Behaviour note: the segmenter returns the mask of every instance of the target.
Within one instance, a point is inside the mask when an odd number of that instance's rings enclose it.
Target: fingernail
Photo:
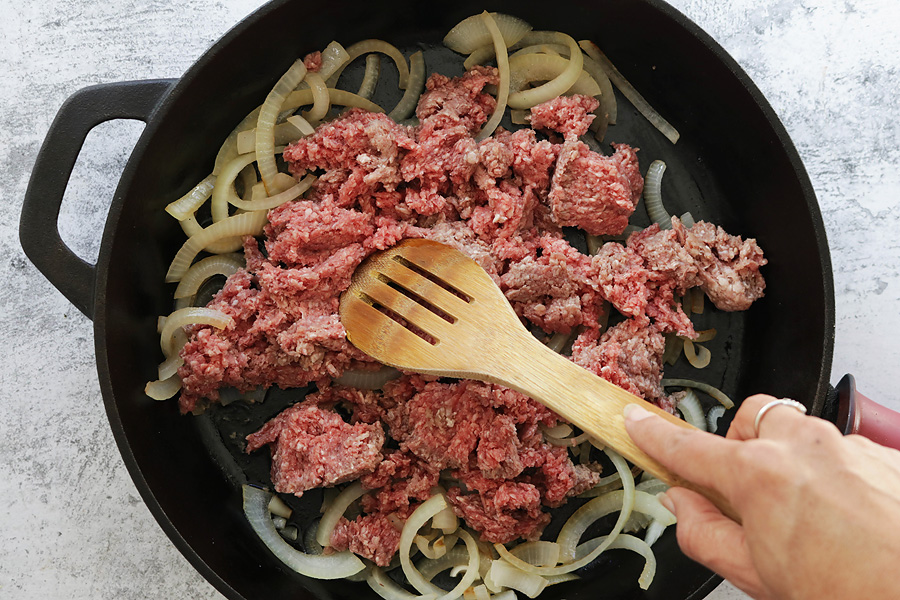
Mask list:
[[[675,507],[672,501],[665,492],[660,492],[662,493],[657,494],[657,498],[664,507],[672,513],[675,514]]]
[[[635,403],[625,405],[623,413],[626,420],[632,422],[637,422],[652,416],[652,413]]]

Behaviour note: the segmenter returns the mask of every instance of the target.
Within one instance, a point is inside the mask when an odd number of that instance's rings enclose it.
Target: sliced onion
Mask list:
[[[179,368],[184,364],[184,360],[180,355],[180,348],[159,365],[158,370],[158,376],[160,380],[165,380],[176,374]]]
[[[672,229],[671,216],[666,210],[663,204],[661,194],[661,182],[666,169],[666,163],[660,160],[654,160],[648,168],[646,173],[643,194],[645,202],[645,207],[652,222],[658,224],[661,229]]]
[[[718,431],[718,421],[724,414],[726,410],[725,406],[718,405],[711,408],[708,412],[706,416],[708,431],[715,433]]]
[[[249,129],[253,129],[256,125],[261,107],[257,107],[240,122],[229,135],[222,145],[216,157],[212,174],[218,176],[225,165],[238,156],[237,145],[237,138],[240,133]]]
[[[447,554],[448,548],[444,536],[440,535],[434,534],[430,540],[427,536],[417,535],[414,539],[415,544],[421,554],[429,559],[437,559]]]
[[[322,516],[318,526],[316,538],[319,544],[326,547],[331,545],[331,538],[335,527],[350,505],[365,494],[365,490],[360,482],[357,480],[345,488],[334,500],[325,511]]]
[[[445,592],[425,579],[412,562],[411,557],[411,550],[414,539],[420,529],[439,512],[448,506],[446,499],[442,494],[436,494],[417,507],[406,521],[402,529],[398,551],[400,556],[402,569],[409,583],[422,594],[435,594],[442,596]]]
[[[688,292],[692,294],[691,299],[691,309],[694,314],[703,314],[705,301],[705,296],[701,288],[695,288]],[[698,342],[707,341],[715,336],[716,331],[715,329],[711,329],[704,332],[698,332],[699,335],[710,331],[713,334],[708,338],[700,339],[700,336],[694,340]]]
[[[307,70],[302,59],[298,59],[282,76],[268,94],[260,110],[256,134],[256,159],[261,178],[269,194],[275,193],[272,184],[277,171],[275,152],[274,127],[278,116],[287,97],[304,79],[307,74]]]
[[[687,379],[661,379],[661,387],[686,387],[696,389],[707,394],[723,405],[726,409],[730,409],[734,407],[734,402],[725,394],[721,390],[703,382]]]
[[[458,598],[480,576],[479,568],[480,564],[480,556],[478,547],[473,537],[465,529],[460,529],[459,534],[465,543],[466,548],[469,556],[469,561],[466,568],[466,572],[454,588],[442,596],[437,600],[452,600]]]
[[[577,333],[575,329],[566,333],[558,332],[546,340],[545,345],[556,353],[561,353],[576,334]]]
[[[636,491],[641,491],[655,496],[666,491],[669,487],[669,485],[658,479],[645,473],[645,476],[643,480],[635,486]]]
[[[235,273],[244,266],[242,258],[237,254],[211,256],[203,259],[192,265],[182,278],[174,293],[174,298],[184,298],[194,296],[204,282],[215,275],[223,275],[227,277]]]
[[[313,106],[302,115],[310,122],[316,122],[320,121],[326,116],[331,105],[329,90],[323,78],[318,73],[308,73],[305,78],[304,82],[309,85],[313,99]]]
[[[302,119],[304,123],[309,123],[304,119],[298,115],[287,118],[287,122],[277,124],[273,130],[276,147],[283,146],[294,142],[308,134],[297,125],[296,119]],[[256,152],[255,151],[256,127],[240,133],[237,138],[237,149],[240,155]],[[312,132],[311,126],[309,131]]]
[[[543,432],[546,436],[557,438],[563,438],[571,436],[574,431],[571,425],[565,423],[561,423],[555,426],[547,428],[542,426]]]
[[[395,121],[402,121],[413,115],[421,95],[424,89],[426,76],[424,57],[422,51],[418,51],[410,56],[410,68],[407,87],[401,99],[388,116]]]
[[[507,105],[510,92],[510,84],[511,78],[509,61],[507,51],[507,45],[498,24],[492,14],[486,11],[480,15],[481,22],[489,35],[494,47],[498,66],[499,82],[496,103],[494,111],[490,118],[475,138],[477,142],[484,139],[493,133],[499,125],[504,115]]]
[[[345,48],[339,42],[331,41],[322,52],[322,60],[321,65],[317,73],[325,80],[329,79],[333,73],[347,64],[350,60],[350,56]]]
[[[432,522],[433,527],[442,531],[443,533],[448,534],[456,532],[459,527],[459,520],[452,507],[449,506],[438,513],[433,517]]]
[[[648,589],[655,576],[657,566],[655,555],[649,544],[640,539],[630,535],[625,534],[621,534],[613,541],[609,543],[608,549],[627,549],[637,553],[644,557],[645,561],[645,565],[638,580],[639,586],[644,590]],[[607,536],[603,536],[588,541],[578,547],[577,554],[590,552],[607,541]]]
[[[173,282],[180,281],[199,252],[211,244],[223,239],[249,235],[255,236],[260,234],[267,220],[266,211],[255,211],[232,216],[212,224],[201,232],[189,238],[178,251],[169,268],[166,277],[166,282]]]
[[[519,56],[510,60],[511,79],[510,84],[511,92],[517,92],[526,88],[528,82],[553,80],[561,75],[570,64],[570,60],[557,56],[542,54],[529,54]],[[601,92],[599,85],[583,70],[569,89],[562,91],[566,94],[579,94],[589,96],[598,96]]]
[[[419,561],[416,565],[424,578],[430,582],[441,572],[458,567],[467,567],[469,560],[469,554],[466,547],[458,546],[451,549],[444,555],[435,559],[424,559]]]
[[[298,198],[303,194],[310,189],[317,179],[314,175],[309,174],[298,182],[293,180],[295,184],[279,193],[263,198],[253,199],[248,201],[232,199],[231,203],[241,210],[250,211],[267,211],[280,205]]]
[[[163,352],[166,356],[170,356],[174,353],[175,332],[185,326],[199,324],[212,326],[222,329],[233,324],[233,318],[220,311],[203,307],[189,307],[174,311],[168,316],[165,326],[161,334],[161,347]]]
[[[683,338],[680,337],[674,334],[666,334],[666,344],[662,359],[666,363],[670,365],[674,365],[683,350]]]
[[[211,210],[213,220],[215,224],[229,217],[229,204],[240,199],[235,190],[234,183],[242,171],[256,160],[256,155],[252,153],[238,155],[231,161],[223,166],[212,191]]]
[[[704,346],[699,345],[688,339],[684,339],[683,343],[685,356],[691,365],[695,368],[701,369],[707,367],[711,361],[711,353],[709,349]]]
[[[216,175],[209,175],[201,181],[182,197],[166,206],[165,210],[176,219],[180,221],[192,216],[195,212],[211,195],[216,179]]]
[[[510,58],[526,54],[531,54],[535,53],[548,54],[568,57],[570,49],[564,44],[556,43],[541,43],[525,46],[520,48],[511,55]]]
[[[407,89],[410,75],[410,69],[402,52],[395,46],[383,40],[375,39],[369,39],[358,42],[347,48],[348,58],[347,62],[343,65],[344,69],[351,62],[360,56],[377,52],[389,56],[394,62],[398,71],[398,87],[401,89]],[[342,72],[343,67],[327,77],[330,87],[335,87],[336,83]]]
[[[372,101],[347,91],[333,88],[328,88],[329,95],[332,105],[355,107],[362,108],[371,112],[375,112],[384,113],[383,109]],[[286,99],[282,109],[292,111],[302,106],[308,105],[314,102],[312,91],[308,89],[293,91]]]
[[[267,505],[267,510],[272,514],[287,519],[291,517],[292,513],[292,509],[277,495],[273,494]]]
[[[366,390],[375,390],[380,389],[388,382],[399,377],[401,373],[392,367],[383,366],[375,370],[366,370],[358,369],[345,371],[338,377],[334,379],[334,384]]]
[[[182,380],[176,373],[167,379],[148,382],[145,386],[145,394],[151,398],[160,401],[168,399],[174,396],[182,388]]]
[[[465,19],[452,28],[444,38],[443,42],[445,46],[459,53],[468,54],[483,46],[491,44],[492,36],[480,15],[474,15]],[[511,46],[518,42],[526,33],[532,29],[531,25],[521,19],[502,13],[490,13],[502,36],[505,48]]]
[[[558,446],[575,447],[589,440],[589,434],[583,433],[575,437],[563,438],[556,438],[545,436],[546,441],[551,444]]]
[[[695,220],[690,212],[685,212],[680,218],[685,227],[690,228],[695,224]]]
[[[570,47],[570,57],[567,62],[567,66],[553,79],[535,88],[518,91],[509,96],[509,107],[517,109],[530,108],[563,94],[576,84],[583,72],[583,56],[575,40],[566,34],[559,33],[560,38]],[[538,55],[525,55],[529,56],[540,56]]]
[[[314,127],[303,117],[299,115],[293,115],[285,120],[298,130],[302,136],[312,135],[315,131]]]
[[[300,552],[281,538],[274,526],[267,507],[271,494],[264,490],[248,485],[243,485],[243,509],[250,525],[263,542],[276,557],[297,573],[318,579],[337,579],[352,576],[365,568],[364,563],[352,553],[347,551],[316,556]]]
[[[614,66],[596,44],[588,40],[583,40],[580,45],[587,55],[599,63],[601,67],[612,82],[643,116],[649,120],[662,134],[674,144],[678,141],[680,135],[676,129],[661,116],[625,78]]]
[[[547,541],[531,541],[519,544],[510,550],[513,555],[532,565],[540,567],[551,567],[558,565],[560,554],[560,547],[558,543]]]
[[[361,97],[371,99],[375,92],[380,75],[380,66],[381,62],[380,58],[377,54],[373,53],[366,56],[366,65],[364,75],[357,93]]]
[[[618,472],[617,473],[601,478],[594,487],[579,495],[579,497],[586,498],[593,498],[615,490],[621,488],[622,486],[621,478]]]
[[[667,527],[666,525],[661,522],[653,519],[650,524],[649,524],[645,533],[644,540],[648,546],[652,546],[662,535]]]
[[[501,559],[493,561],[489,575],[495,587],[513,589],[521,592],[531,598],[537,597],[547,585],[547,581],[541,576],[521,570]]]
[[[386,600],[434,600],[437,596],[436,594],[420,595],[414,594],[404,589],[384,573],[382,569],[373,565],[370,569],[369,575],[366,580],[371,589],[378,595]]]

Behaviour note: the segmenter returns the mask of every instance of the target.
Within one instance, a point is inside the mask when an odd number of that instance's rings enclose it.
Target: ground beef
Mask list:
[[[593,113],[599,106],[599,101],[594,97],[576,94],[571,96],[561,96],[531,108],[530,113],[530,121],[533,128],[541,130],[551,130],[563,134],[567,140],[579,137],[586,134],[595,117]]]
[[[386,439],[381,425],[360,423],[353,425],[345,423],[337,412],[320,409],[316,404],[302,403],[289,408],[267,423],[257,432],[247,437],[247,453],[266,445],[271,445],[272,455],[272,478],[276,491],[293,494],[299,497],[307,490],[319,487],[326,487],[353,480],[373,471],[382,459],[381,449]]]
[[[664,337],[654,325],[645,325],[634,319],[628,319],[614,326],[598,337],[597,330],[587,330],[576,338],[572,351],[572,359],[579,365],[593,372],[610,382],[634,394],[654,402],[662,408],[671,411],[670,402],[660,384],[662,376],[662,358],[665,347]]]
[[[731,236],[720,227],[700,221],[689,229],[676,219],[672,220],[679,241],[696,262],[700,286],[717,308],[728,311],[748,310],[753,301],[763,296],[765,282],[758,269],[768,262],[754,239],[743,240],[737,236]]]
[[[322,65],[322,53],[319,51],[315,51],[308,54],[304,57],[303,62],[306,69],[310,72],[318,72]]]
[[[310,172],[319,177],[306,197],[270,210],[263,245],[253,238],[244,239],[245,268],[231,276],[209,306],[232,317],[233,323],[223,330],[207,326],[191,326],[183,356],[181,410],[189,413],[217,400],[220,388],[295,387],[316,383],[318,390],[247,437],[247,452],[269,445],[272,453],[272,479],[278,491],[300,495],[306,490],[358,479],[367,491],[360,503],[361,515],[338,523],[330,543],[336,550],[348,549],[385,566],[396,551],[402,522],[443,483],[455,512],[487,542],[537,538],[550,519],[547,510],[592,487],[599,479],[596,465],[573,465],[566,449],[545,443],[541,429],[559,423],[556,414],[518,392],[500,386],[470,381],[449,382],[408,374],[385,385],[383,391],[355,390],[330,383],[347,369],[372,367],[371,360],[349,344],[338,315],[338,299],[362,259],[403,239],[425,237],[455,246],[486,269],[522,318],[550,333],[580,331],[573,348],[572,360],[616,384],[670,410],[671,402],[660,387],[663,332],[695,333],[674,298],[698,284],[725,310],[746,306],[764,290],[758,268],[766,262],[753,240],[744,241],[703,222],[688,230],[676,220],[672,232],[652,228],[632,236],[626,245],[607,244],[595,258],[580,254],[563,236],[562,226],[574,226],[596,235],[621,234],[644,187],[634,148],[615,144],[612,157],[595,153],[575,138],[586,132],[598,103],[587,97],[559,98],[532,109],[533,126],[565,135],[565,143],[538,138],[534,129],[499,130],[480,142],[474,139],[497,105],[485,87],[499,83],[496,69],[478,66],[459,78],[431,75],[416,111],[418,127],[399,125],[386,116],[352,108],[283,151],[291,173],[298,178]],[[599,321],[607,301],[627,318],[601,335]],[[321,54],[305,58],[308,70],[320,69]]]
[[[549,197],[554,217],[560,225],[578,227],[593,235],[618,235],[624,231],[640,197],[643,181],[638,171],[636,151],[625,144],[617,144],[615,154],[609,157],[594,153],[585,143],[570,139],[563,144],[553,176]]]

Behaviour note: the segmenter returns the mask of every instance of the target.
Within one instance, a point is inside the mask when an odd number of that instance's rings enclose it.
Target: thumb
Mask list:
[[[751,558],[742,526],[725,516],[708,500],[698,493],[679,487],[671,487],[660,500],[677,516],[677,541],[684,554],[714,571],[754,598],[766,598],[765,590]]]

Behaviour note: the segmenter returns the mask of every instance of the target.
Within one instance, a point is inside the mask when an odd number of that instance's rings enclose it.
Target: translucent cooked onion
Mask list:
[[[315,131],[314,127],[303,117],[299,115],[293,115],[285,120],[298,130],[302,136],[312,135]]]
[[[165,210],[172,216],[180,221],[192,216],[196,211],[211,195],[216,179],[216,175],[209,175],[201,181],[182,197],[166,206]]]
[[[486,11],[480,15],[481,22],[490,35],[490,40],[493,44],[497,60],[499,79],[497,98],[493,114],[475,138],[477,142],[484,139],[493,133],[499,125],[504,115],[507,106],[510,93],[510,87],[511,77],[509,61],[507,53],[507,45],[496,21],[492,14]]]
[[[247,211],[267,211],[289,201],[297,199],[310,189],[317,179],[314,175],[308,174],[300,181],[281,192],[267,197],[247,201],[241,200],[231,199],[231,203],[239,209]]]
[[[469,560],[469,554],[467,548],[462,546],[458,546],[451,549],[441,557],[434,559],[424,559],[419,561],[416,565],[423,577],[430,582],[441,572],[458,567],[467,567]]]
[[[386,600],[434,600],[437,596],[436,594],[418,595],[405,590],[392,579],[384,573],[382,569],[376,566],[372,566],[366,580],[371,589],[378,595]]]
[[[326,547],[331,545],[331,537],[335,527],[350,505],[364,495],[365,491],[361,483],[357,480],[341,491],[324,512],[319,523],[316,538],[319,544]]]
[[[662,535],[667,527],[666,525],[653,519],[645,531],[644,540],[648,546],[652,546]]]
[[[698,331],[697,333],[697,337],[692,340],[695,342],[705,342],[710,341],[716,337],[717,331],[715,328],[710,328],[710,329]],[[700,291],[699,288],[694,288],[698,291]],[[700,297],[703,296],[701,291]],[[693,305],[693,299],[692,302]]]
[[[649,166],[645,177],[643,194],[645,202],[645,207],[652,222],[658,224],[661,229],[672,229],[671,215],[666,210],[663,204],[661,194],[661,182],[666,169],[666,163],[660,160],[654,160]]]
[[[510,86],[511,92],[517,92],[525,89],[529,82],[553,80],[560,76],[570,64],[570,60],[557,56],[542,54],[527,54],[510,59]],[[589,96],[597,96],[602,92],[596,82],[586,72],[581,71],[572,85],[560,94],[579,94]],[[510,107],[515,109],[530,108],[532,106],[512,106],[510,103]]]
[[[358,369],[345,371],[338,377],[334,379],[334,383],[340,385],[361,389],[370,390],[380,389],[388,382],[399,377],[401,373],[392,367],[384,366],[375,370],[366,370]]]
[[[380,58],[377,54],[373,53],[366,56],[366,65],[364,75],[357,92],[360,97],[371,99],[375,92],[380,75],[380,68],[381,62]]]
[[[725,394],[721,390],[703,382],[687,379],[676,379],[669,378],[661,380],[661,387],[686,387],[695,389],[703,392],[707,394],[723,405],[726,409],[730,409],[734,407],[734,402]]]
[[[489,572],[489,576],[496,588],[509,588],[521,592],[530,598],[535,598],[542,592],[547,585],[547,581],[541,576],[521,570],[501,559],[492,562],[491,568]]]
[[[313,106],[302,115],[310,122],[316,122],[320,121],[326,116],[331,105],[329,90],[323,78],[317,73],[307,73],[304,80],[311,90],[313,99]]]
[[[711,361],[711,353],[709,349],[696,343],[688,339],[683,340],[684,353],[686,358],[693,367],[700,369],[707,367]]]
[[[407,89],[410,75],[410,67],[407,63],[403,53],[395,46],[383,40],[377,39],[367,39],[356,43],[347,48],[348,59],[341,69],[338,70],[326,77],[331,88],[335,86],[344,68],[357,58],[364,55],[374,53],[380,53],[386,55],[394,61],[398,71],[398,87],[401,89]]]
[[[678,141],[680,135],[676,129],[661,116],[625,78],[614,66],[596,44],[588,40],[580,41],[580,46],[588,56],[595,60],[601,67],[612,82],[645,118],[649,121],[668,139],[674,144]]]
[[[185,326],[192,325],[208,325],[223,329],[233,324],[233,318],[220,311],[204,307],[187,307],[173,312],[168,317],[161,333],[161,348],[165,356],[171,356],[174,352],[174,346],[176,342],[175,332]]]
[[[237,156],[223,167],[217,179],[212,193],[211,214],[215,224],[229,217],[229,206],[232,202],[241,200],[236,191],[234,185],[235,181],[242,171],[256,160],[256,155],[252,153]]]
[[[459,536],[464,542],[469,558],[465,573],[453,589],[437,599],[439,600],[453,600],[457,598],[479,578],[480,555],[478,547],[472,535],[463,529],[459,529]]]
[[[570,49],[570,56],[567,62],[567,66],[553,79],[535,88],[522,90],[509,95],[509,107],[517,109],[530,108],[564,94],[576,83],[583,72],[583,56],[575,40],[566,34],[558,33],[559,39],[564,41]],[[529,56],[541,56],[539,55],[525,55]]]
[[[532,565],[540,567],[550,567],[554,566],[559,562],[560,552],[559,544],[555,542],[545,541],[536,541],[524,542],[510,549],[510,552],[515,556]]]
[[[281,538],[272,521],[267,506],[271,493],[249,485],[243,485],[243,510],[248,521],[255,532],[272,553],[288,567],[300,574],[318,579],[337,579],[351,576],[365,569],[364,563],[352,553],[347,551],[330,554],[310,555],[299,551]]]
[[[557,446],[575,447],[589,440],[589,436],[586,432],[574,437],[556,438],[549,436],[545,436],[546,441],[551,444]]]
[[[347,91],[333,88],[328,88],[330,100],[332,105],[362,108],[371,112],[384,113],[383,109],[372,101]],[[311,90],[307,89],[293,91],[286,99],[282,109],[292,111],[302,106],[312,104],[314,100]]]
[[[159,401],[166,400],[174,396],[182,388],[182,380],[176,373],[166,379],[148,382],[145,386],[145,394],[151,398]]]
[[[718,421],[724,414],[726,410],[725,406],[721,405],[718,405],[711,408],[708,412],[706,416],[708,431],[715,433],[718,431]]]
[[[212,174],[218,176],[224,166],[236,157],[239,153],[237,149],[237,138],[240,133],[249,129],[254,129],[257,123],[261,107],[257,107],[240,122],[229,135],[222,145],[216,157]]]
[[[272,187],[272,181],[277,173],[275,154],[274,128],[279,114],[287,97],[303,80],[308,73],[302,59],[298,59],[279,79],[268,94],[261,108],[257,122],[256,143],[256,159],[261,178],[269,194],[275,193]]]
[[[314,131],[310,125],[308,132],[303,130],[298,126],[297,119],[303,119],[303,123],[309,124],[303,117],[297,115],[288,118],[285,123],[280,123],[275,126],[273,131],[276,147],[283,146],[292,143]],[[240,155],[251,153],[255,151],[256,127],[239,133],[237,139],[237,149]]]
[[[322,52],[322,60],[321,65],[317,73],[326,81],[333,75],[332,74],[342,68],[351,60],[348,52],[339,42],[331,41]]]
[[[207,257],[192,265],[181,279],[174,293],[174,298],[187,298],[195,295],[203,283],[213,276],[220,275],[227,277],[235,273],[245,265],[243,259],[240,255],[232,254]]]
[[[449,506],[436,514],[432,520],[432,526],[446,534],[455,533],[459,527],[459,520],[452,507]]]
[[[401,566],[408,582],[422,594],[435,594],[441,597],[445,592],[424,578],[412,562],[411,557],[411,550],[414,539],[420,529],[439,512],[448,506],[445,497],[441,494],[436,494],[424,502],[410,515],[403,527],[401,534],[398,551],[400,556]]]
[[[185,363],[179,352],[176,351],[158,366],[158,376],[159,380],[169,379],[171,376],[176,374],[178,369]]]
[[[463,20],[451,29],[444,38],[443,42],[445,46],[459,53],[468,54],[481,47],[491,44],[492,37],[480,15],[473,15]],[[502,36],[505,48],[511,46],[518,42],[524,35],[532,29],[531,25],[516,17],[501,13],[490,13]]]
[[[422,51],[418,51],[410,56],[410,62],[408,82],[404,93],[401,99],[388,116],[395,121],[402,121],[413,115],[421,95],[424,89],[426,76],[424,57]]]
[[[638,580],[639,585],[643,590],[647,590],[655,577],[657,562],[653,551],[649,544],[639,538],[625,534],[621,534],[613,541],[609,543],[608,549],[625,549],[630,550],[639,554],[645,559],[645,565]],[[607,541],[607,536],[602,536],[588,541],[578,547],[576,554],[586,554],[590,552]]]
[[[291,517],[292,513],[292,509],[276,494],[272,494],[271,498],[267,504],[267,510],[272,514],[287,519]]]
[[[260,234],[267,220],[265,211],[253,211],[232,216],[212,224],[201,232],[189,238],[178,251],[169,268],[166,277],[166,282],[175,282],[180,281],[199,252],[211,244],[223,239],[249,235],[255,236]]]
[[[582,498],[593,498],[615,490],[621,488],[622,486],[621,478],[618,472],[617,473],[601,478],[594,487],[579,495]]]

